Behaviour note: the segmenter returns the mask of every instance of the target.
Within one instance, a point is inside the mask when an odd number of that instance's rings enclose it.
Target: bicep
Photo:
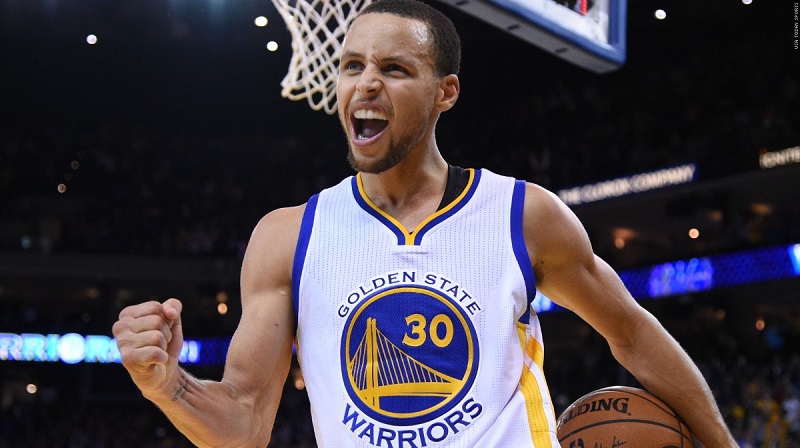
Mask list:
[[[583,226],[571,210],[551,193],[545,191],[539,187],[530,186],[526,192],[526,210],[525,235],[537,281],[537,288],[545,295],[556,303],[573,311],[598,331],[613,345],[621,346],[630,343],[630,335],[635,333],[635,327],[645,322],[649,314],[635,301],[615,271],[603,260],[594,254],[591,244]]]

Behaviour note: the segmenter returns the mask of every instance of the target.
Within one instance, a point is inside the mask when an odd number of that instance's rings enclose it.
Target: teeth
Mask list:
[[[380,120],[387,120],[386,116],[382,113],[372,110],[365,110],[361,109],[355,111],[354,116],[356,119],[362,119],[367,120],[371,119]]]

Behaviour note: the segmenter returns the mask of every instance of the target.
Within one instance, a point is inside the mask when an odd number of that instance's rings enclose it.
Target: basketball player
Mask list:
[[[219,447],[265,447],[268,443],[295,342],[311,404],[317,443],[325,447],[558,447],[553,408],[542,369],[543,345],[537,316],[529,310],[536,288],[559,304],[577,313],[606,338],[616,358],[651,392],[667,401],[684,417],[706,448],[736,446],[698,369],[654,317],[638,305],[610,267],[594,255],[583,227],[565,205],[543,188],[484,170],[463,169],[447,164],[438,149],[434,130],[440,115],[454,106],[459,96],[460,43],[452,23],[433,8],[410,0],[381,0],[367,7],[352,25],[345,38],[337,89],[340,120],[349,144],[348,159],[357,173],[298,207],[275,210],[261,220],[252,234],[241,272],[242,318],[231,342],[223,378],[220,382],[195,379],[177,365],[183,338],[180,301],[148,302],[123,309],[114,327],[123,363],[137,386],[197,445]]]

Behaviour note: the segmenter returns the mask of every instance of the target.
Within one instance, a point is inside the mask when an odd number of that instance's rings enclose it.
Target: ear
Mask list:
[[[439,88],[439,92],[436,103],[436,108],[441,112],[447,111],[454,106],[459,96],[460,90],[460,82],[458,76],[454,74],[450,74],[443,77],[440,81]]]

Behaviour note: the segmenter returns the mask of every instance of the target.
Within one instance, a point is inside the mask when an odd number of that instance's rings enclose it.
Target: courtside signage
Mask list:
[[[620,271],[619,275],[626,287],[636,300],[658,299],[683,294],[697,293],[714,289],[732,287],[800,277],[800,243],[794,243],[717,255],[672,261],[650,266]],[[551,311],[564,310],[538,292],[533,304],[536,313]]]
[[[85,363],[121,363],[120,353],[115,339],[102,335],[83,335],[72,333],[62,335],[56,334],[16,333],[0,333],[0,361],[62,362],[68,364]],[[201,342],[196,340],[185,340],[179,358],[180,363],[193,364],[201,363]]]
[[[769,169],[781,166],[800,163],[800,146],[796,146],[777,151],[770,151],[762,150],[759,156],[759,164],[762,169]]]
[[[691,163],[633,175],[599,182],[571,188],[559,190],[558,195],[562,201],[569,205],[579,205],[623,196],[692,182],[696,180],[696,165]]]

